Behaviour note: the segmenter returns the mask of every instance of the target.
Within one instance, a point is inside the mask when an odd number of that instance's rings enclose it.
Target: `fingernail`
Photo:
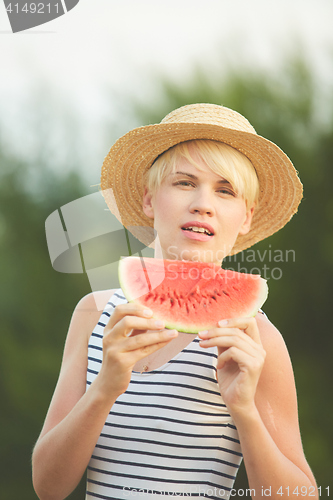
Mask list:
[[[167,333],[168,336],[172,337],[176,337],[178,335],[178,331],[176,330],[168,330]]]
[[[164,322],[160,321],[161,320],[156,320],[154,324],[157,328],[164,327]]]
[[[205,331],[199,331],[198,334],[200,336],[205,336],[208,332],[208,330],[203,330]]]
[[[219,326],[225,326],[227,325],[229,321],[225,319],[226,320],[222,320],[218,322]]]
[[[152,316],[153,313],[154,312],[149,309],[145,309],[144,311],[143,309],[143,315],[148,317]]]
[[[205,339],[207,340],[201,340],[199,341],[199,345],[203,347],[208,344],[209,340]]]

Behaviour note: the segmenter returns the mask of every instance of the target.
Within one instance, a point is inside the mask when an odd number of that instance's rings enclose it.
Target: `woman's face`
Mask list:
[[[198,170],[184,158],[180,159],[174,172],[167,175],[154,195],[146,191],[144,195],[143,204],[144,213],[154,220],[154,227],[157,232],[162,250],[163,258],[170,259],[212,262],[220,265],[222,261],[230,252],[239,234],[245,234],[249,231],[253,213],[253,209],[247,210],[245,200],[236,195],[228,181],[211,171],[203,161],[197,156],[196,160],[202,170]]]

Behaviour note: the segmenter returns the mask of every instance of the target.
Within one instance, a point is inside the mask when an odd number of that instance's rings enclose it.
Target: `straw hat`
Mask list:
[[[251,161],[258,175],[260,187],[259,204],[254,213],[250,233],[238,237],[230,255],[238,253],[278,231],[289,221],[296,211],[302,197],[302,185],[291,162],[284,152],[273,143],[258,135],[249,122],[240,114],[227,108],[212,104],[194,104],[181,107],[167,115],[160,123],[137,128],[127,133],[116,142],[105,159],[102,167],[101,182],[104,197],[111,211],[133,235],[146,245],[150,247],[154,238],[153,221],[144,214],[142,209],[143,187],[142,179],[144,173],[148,170],[159,155],[180,142],[197,139],[206,139],[218,141],[228,144],[242,153]]]

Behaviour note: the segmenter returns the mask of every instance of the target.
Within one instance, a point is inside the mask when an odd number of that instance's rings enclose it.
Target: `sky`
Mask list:
[[[112,88],[115,94],[126,92],[134,98],[146,98],[154,94],[154,73],[166,73],[181,82],[190,78],[193,67],[198,64],[206,68],[212,76],[229,65],[265,66],[276,72],[280,61],[300,43],[311,62],[318,77],[323,83],[332,81],[333,71],[330,56],[333,50],[333,2],[329,0],[167,0],[80,0],[77,6],[63,16],[48,23],[26,31],[12,34],[3,3],[0,7],[0,51],[1,63],[0,94],[0,122],[4,136],[17,143],[25,132],[26,120],[20,124],[20,115],[31,97],[39,93],[49,95],[50,109],[56,121],[59,113],[73,112],[80,123],[96,130],[112,110],[112,103],[106,103],[106,91]],[[94,140],[95,150],[91,145],[89,161],[94,161],[101,153],[100,148],[105,147],[103,141]]]

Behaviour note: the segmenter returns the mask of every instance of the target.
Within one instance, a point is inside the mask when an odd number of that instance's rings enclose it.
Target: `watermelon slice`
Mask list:
[[[119,280],[125,296],[129,302],[137,302],[151,309],[154,313],[154,318],[164,320],[167,328],[189,333],[194,333],[216,327],[219,320],[237,317],[246,317],[255,316],[267,297],[268,289],[266,281],[258,275],[240,273],[230,270],[225,270],[214,264],[210,263],[170,260],[161,260],[152,258],[134,257],[128,257],[120,260],[119,267]]]

